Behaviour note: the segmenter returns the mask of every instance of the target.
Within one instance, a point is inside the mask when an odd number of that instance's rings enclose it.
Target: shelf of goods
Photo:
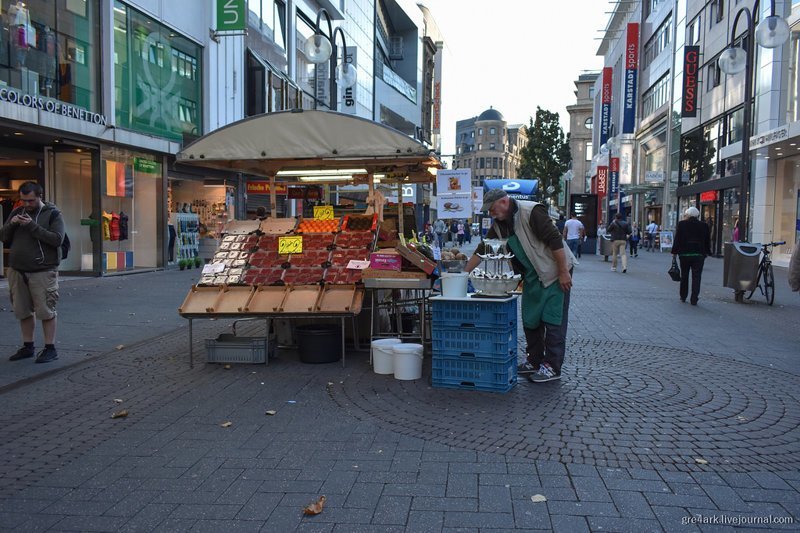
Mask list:
[[[494,392],[508,392],[517,383],[517,300],[516,296],[494,299],[468,298],[447,298],[439,296],[430,299],[432,308],[432,383],[433,387]]]
[[[199,218],[197,214],[189,213],[173,213],[173,219],[176,229],[176,257],[178,260],[183,259],[193,259],[199,256]]]

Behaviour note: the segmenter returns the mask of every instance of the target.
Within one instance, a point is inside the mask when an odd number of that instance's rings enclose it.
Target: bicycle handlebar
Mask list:
[[[786,242],[784,241],[774,241],[776,242],[772,242],[764,244],[763,246],[767,247],[768,246],[777,246],[786,244]]]

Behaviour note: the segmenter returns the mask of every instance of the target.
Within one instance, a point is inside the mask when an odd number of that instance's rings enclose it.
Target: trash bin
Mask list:
[[[610,235],[598,235],[598,239],[600,244],[600,255],[605,256],[606,262],[609,256],[613,255],[612,241]]]
[[[756,279],[760,257],[761,244],[757,243],[731,242],[724,242],[723,287],[731,288],[738,292],[751,291],[755,289]]]

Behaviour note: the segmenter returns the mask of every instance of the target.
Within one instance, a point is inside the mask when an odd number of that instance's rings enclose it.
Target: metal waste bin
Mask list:
[[[612,242],[610,235],[598,235],[599,244],[600,248],[600,255],[605,256],[605,260],[607,261],[609,256],[613,255],[613,251]]]
[[[731,288],[738,292],[751,291],[755,289],[756,279],[760,257],[761,244],[757,243],[731,242],[724,242],[723,287]]]

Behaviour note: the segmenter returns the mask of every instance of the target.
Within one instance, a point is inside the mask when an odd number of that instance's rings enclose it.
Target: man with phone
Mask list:
[[[14,361],[33,357],[35,353],[34,345],[35,319],[41,320],[46,347],[36,356],[35,363],[46,363],[59,358],[55,347],[56,325],[56,304],[58,300],[58,268],[61,256],[60,248],[65,235],[64,219],[56,206],[42,201],[43,189],[38,183],[29,181],[22,184],[19,189],[20,200],[23,205],[10,213],[7,223],[0,229],[0,239],[10,249],[8,277],[12,307],[20,324],[23,346],[8,359]]]

